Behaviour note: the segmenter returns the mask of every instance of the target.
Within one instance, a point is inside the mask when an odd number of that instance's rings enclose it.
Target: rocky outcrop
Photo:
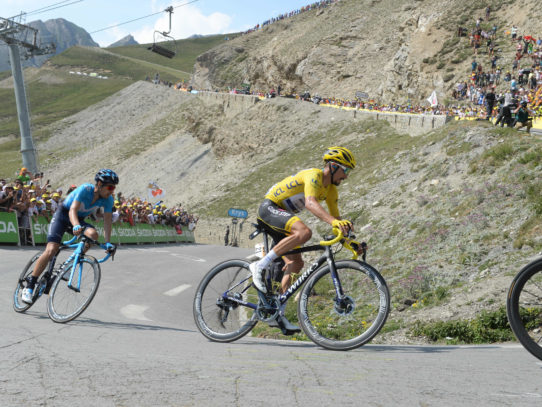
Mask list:
[[[467,57],[471,51],[465,39],[454,46],[452,52],[443,53],[446,41],[455,38],[458,25],[473,27],[477,13],[483,14],[483,8],[478,9],[475,3],[465,0],[451,0],[443,7],[442,2],[435,0],[397,2],[393,0],[372,1],[364,0],[342,0],[324,9],[314,10],[272,24],[259,31],[238,37],[198,57],[193,77],[193,86],[205,89],[238,87],[243,83],[250,83],[254,89],[267,91],[280,85],[284,90],[299,93],[306,91],[341,98],[354,99],[356,91],[368,93],[370,98],[388,102],[423,102],[435,89],[440,101],[457,81],[465,80],[470,61]],[[540,20],[521,17],[534,5],[533,0],[518,0],[505,5],[493,6],[494,21],[499,27],[516,22],[538,33],[542,27]]]

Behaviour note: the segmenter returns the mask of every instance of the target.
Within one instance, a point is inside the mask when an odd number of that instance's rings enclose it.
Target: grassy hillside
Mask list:
[[[105,50],[91,47],[73,47],[50,59],[48,63],[38,70],[25,70],[25,82],[31,118],[32,131],[36,142],[43,140],[51,134],[43,128],[56,121],[72,115],[104,99],[138,80],[144,80],[146,76],[153,77],[158,72],[162,80],[176,82],[180,80],[189,79],[196,57],[224,40],[225,35],[218,35],[201,38],[177,41],[177,56],[171,60],[160,56],[147,50],[145,45],[114,48]],[[21,166],[19,130],[14,92],[6,80],[6,86],[0,88],[0,141],[2,148],[0,152],[0,174],[9,174]],[[108,77],[107,80],[69,74],[69,70],[89,73],[94,72]],[[10,71],[0,73],[0,81],[9,78]],[[8,139],[8,136],[17,136],[16,140]]]
[[[161,79],[169,81],[175,82],[181,79],[188,79],[190,75],[188,73],[166,66],[151,62],[147,61],[123,56],[102,49],[89,47],[73,47],[66,51],[52,58],[49,63],[58,68],[73,68],[82,69],[86,72],[91,71],[104,74],[108,76],[128,78],[133,81],[140,80],[144,80],[147,75],[150,76],[157,72],[160,73]],[[162,59],[167,60],[167,58],[162,57]]]
[[[151,52],[147,49],[150,44],[144,44],[111,48],[107,48],[107,51],[117,54],[160,65],[189,73],[193,71],[195,59],[201,54],[212,48],[223,43],[226,37],[231,39],[235,38],[238,34],[220,34],[199,38],[178,40],[174,46],[171,42],[160,44],[169,49],[176,49],[177,55],[171,59],[165,58],[155,53]]]

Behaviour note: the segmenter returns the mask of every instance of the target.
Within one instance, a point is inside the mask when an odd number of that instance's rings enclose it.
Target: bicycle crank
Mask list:
[[[264,293],[258,292],[259,300],[256,310],[256,315],[260,321],[265,322],[269,322],[278,318],[280,305],[278,298],[275,296],[270,297],[266,297]]]

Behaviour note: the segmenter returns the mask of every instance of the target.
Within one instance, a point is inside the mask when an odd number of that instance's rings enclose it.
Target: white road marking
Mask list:
[[[171,255],[176,257],[183,258],[190,260],[192,260],[198,262],[206,262],[206,260],[204,259],[193,256],[176,253],[171,253]]]
[[[187,284],[183,284],[179,286],[169,290],[163,293],[165,295],[169,296],[173,296],[177,295],[182,292],[191,287],[192,286]]]
[[[130,304],[120,309],[121,314],[127,318],[132,319],[144,321],[153,321],[144,316],[144,312],[149,308],[148,306],[144,306],[132,304]]]

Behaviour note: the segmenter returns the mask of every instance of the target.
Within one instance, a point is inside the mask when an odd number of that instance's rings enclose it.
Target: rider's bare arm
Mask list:
[[[76,226],[80,224],[79,221],[78,214],[77,214],[81,206],[81,202],[76,200],[75,199],[70,207],[69,214],[70,223],[71,222],[73,226]],[[74,231],[74,235],[76,235],[80,234],[80,231]]]
[[[104,218],[104,237],[106,242],[110,242],[111,234],[112,217],[112,213],[110,212],[105,212],[103,216]]]
[[[329,214],[314,196],[307,196],[305,199],[305,206],[307,210],[320,219],[325,222],[331,225],[336,218]]]

